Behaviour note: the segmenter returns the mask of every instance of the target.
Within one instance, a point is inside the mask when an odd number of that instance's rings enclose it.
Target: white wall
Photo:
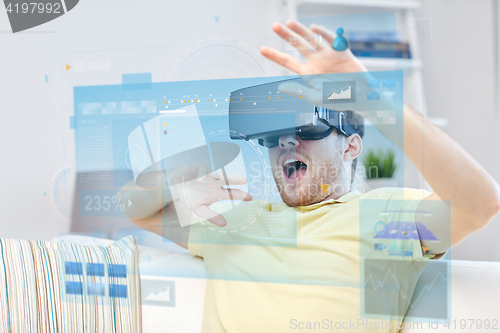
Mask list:
[[[69,166],[74,168],[74,133],[69,127],[69,117],[73,115],[73,106],[61,103],[68,97],[61,95],[67,91],[64,73],[63,53],[137,48],[183,44],[187,47],[199,41],[215,36],[236,38],[250,41],[276,37],[270,27],[275,20],[284,21],[286,9],[280,1],[255,0],[251,1],[173,1],[151,0],[146,1],[82,0],[72,11],[57,19],[24,32],[12,34],[6,12],[0,8],[0,154],[1,158],[0,171],[2,178],[0,193],[0,237],[8,238],[49,239],[68,229],[69,218],[61,215],[52,201],[50,193],[54,178],[60,169]],[[107,84],[119,84],[122,77],[117,75],[116,80]],[[275,67],[271,66],[268,75],[276,75]],[[220,16],[219,23],[215,21],[214,16]],[[141,62],[140,57],[129,61]],[[48,75],[49,81],[45,84],[45,75]]]
[[[424,83],[429,117],[446,117],[450,124],[443,130],[456,141],[491,174],[499,181],[500,177],[499,167],[500,139],[498,135],[498,110],[495,110],[495,100],[499,93],[495,78],[495,42],[493,0],[422,0],[422,8],[417,14],[418,18],[423,19],[419,23],[424,65]],[[491,224],[476,233],[453,249],[452,259],[500,261],[500,243],[497,238],[500,233],[500,218],[498,215]],[[454,168],[450,165],[443,168]]]
[[[72,108],[61,103],[64,81],[61,54],[71,52],[192,43],[216,35],[252,40],[275,37],[270,28],[273,21],[286,19],[287,9],[283,1],[138,1],[84,0],[65,16],[24,33],[11,34],[6,13],[0,9],[0,115],[0,142],[2,187],[0,191],[0,237],[48,239],[67,228],[69,219],[60,215],[51,201],[50,194],[53,179],[61,168],[74,165],[73,133],[69,128],[69,118],[72,114]],[[446,117],[450,124],[444,130],[459,143],[491,173],[499,180],[500,176],[498,158],[500,141],[497,136],[499,113],[495,113],[494,56],[492,0],[424,0],[422,9],[417,12],[425,67],[424,74],[428,114],[432,117]],[[452,257],[462,259],[500,261],[500,243],[496,240],[500,232],[500,217],[454,249]],[[273,66],[268,74],[283,74]],[[221,16],[219,23],[214,23],[214,16]],[[49,75],[49,83],[44,83],[45,75]]]

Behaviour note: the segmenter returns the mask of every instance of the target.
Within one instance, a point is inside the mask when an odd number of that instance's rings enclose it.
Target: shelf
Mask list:
[[[375,8],[398,9],[416,9],[420,8],[420,3],[416,1],[410,0],[298,0],[295,5],[308,4],[317,4],[336,5],[356,7]]]
[[[412,59],[385,58],[384,58],[359,57],[357,58],[369,69],[391,69],[395,70],[410,69],[421,69],[423,65],[420,60]]]

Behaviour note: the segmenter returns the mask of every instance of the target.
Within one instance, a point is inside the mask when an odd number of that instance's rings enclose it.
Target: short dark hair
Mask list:
[[[360,137],[362,139],[365,132],[364,119],[365,118],[353,111],[343,111],[346,117],[346,121],[352,126],[355,131]],[[354,181],[355,177],[355,172],[357,164],[357,158],[352,161],[351,170],[351,186]]]

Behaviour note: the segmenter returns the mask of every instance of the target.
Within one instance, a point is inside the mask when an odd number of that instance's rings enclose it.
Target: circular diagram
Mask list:
[[[140,171],[144,168],[147,162],[146,154],[142,148],[138,146],[134,145],[129,147],[128,148],[125,153],[124,159],[127,166],[132,172]],[[134,163],[129,163],[130,160],[131,162],[132,155],[134,158]],[[135,164],[134,168],[131,164]]]
[[[62,218],[69,219],[71,216],[71,211],[75,179],[70,166],[67,166],[58,170],[52,181],[50,195],[51,200],[56,210]]]
[[[231,37],[215,37],[208,40],[203,40],[187,48],[177,60],[173,64],[174,70],[167,75],[167,80],[199,80],[229,78],[254,77],[263,75],[270,70],[268,62],[257,60],[263,58],[258,51],[245,42]]]
[[[377,235],[381,235],[385,234],[386,230],[386,224],[382,221],[378,221],[374,226],[374,230],[376,234]]]

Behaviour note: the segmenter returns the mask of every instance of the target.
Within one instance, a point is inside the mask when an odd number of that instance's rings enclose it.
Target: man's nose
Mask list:
[[[288,149],[295,148],[300,145],[299,141],[295,135],[284,135],[279,138],[279,147],[282,149]]]

